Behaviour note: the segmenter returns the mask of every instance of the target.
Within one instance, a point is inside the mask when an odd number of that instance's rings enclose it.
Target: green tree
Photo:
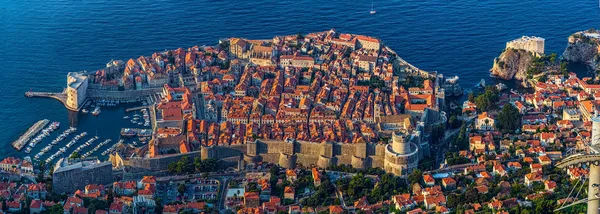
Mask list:
[[[410,184],[410,186],[412,186],[416,183],[421,183],[422,177],[422,171],[417,169],[415,170],[413,170],[408,176],[408,178],[407,178]]]
[[[186,189],[186,187],[184,183],[182,183],[178,185],[178,191],[180,195],[183,195],[185,193]]]
[[[47,208],[46,207],[44,211],[41,212],[44,214],[60,214],[64,213],[63,206],[59,203]]]
[[[496,90],[493,87],[489,86],[486,88],[484,93],[478,95],[475,99],[475,105],[476,103],[478,109],[482,111],[488,111],[496,108],[496,103],[498,99],[498,95]]]
[[[81,158],[81,155],[77,152],[72,153],[69,157],[71,159],[76,159]]]
[[[454,129],[460,127],[461,123],[461,121],[457,119],[456,115],[452,115],[452,117],[451,115],[448,121],[448,123],[452,129]]]
[[[455,141],[455,144],[458,150],[464,150],[469,148],[469,145],[467,135],[466,124],[463,123]]]
[[[502,130],[506,132],[511,132],[512,134],[515,130],[520,129],[521,123],[521,115],[518,109],[511,104],[505,104],[498,116],[498,127]]]
[[[473,92],[470,92],[468,95],[468,101],[473,102],[474,104],[475,100],[475,96]]]
[[[40,160],[39,165],[39,172],[37,176],[37,181],[39,182],[43,182],[44,176],[46,169],[46,162],[44,160]]]
[[[561,72],[563,75],[564,76],[568,76],[567,62],[564,62],[564,61],[560,63],[560,68]]]

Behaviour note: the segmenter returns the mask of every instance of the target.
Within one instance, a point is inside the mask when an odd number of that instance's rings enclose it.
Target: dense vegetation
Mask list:
[[[488,111],[492,110],[496,108],[496,103],[498,100],[498,93],[493,86],[486,86],[485,91],[474,98],[474,101],[480,111]]]
[[[498,116],[498,128],[504,132],[508,132],[513,133],[517,130],[521,128],[521,115],[518,109],[511,104],[505,104],[500,112]]]
[[[219,165],[219,161],[216,159],[210,159],[202,160],[197,156],[192,163],[186,155],[179,160],[168,165],[168,170],[170,173],[182,175],[180,174],[188,174],[197,173],[212,172],[216,171],[220,169]]]

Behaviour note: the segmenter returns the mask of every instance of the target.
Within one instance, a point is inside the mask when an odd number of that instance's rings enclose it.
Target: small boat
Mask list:
[[[475,85],[475,87],[480,88],[485,88],[486,84],[485,85],[485,80],[483,79],[481,79],[479,83]]]
[[[496,86],[496,88],[498,91],[502,91],[508,88],[507,87],[506,85],[502,83],[498,83]]]
[[[370,11],[370,14],[376,14],[376,10],[373,9],[373,4],[372,2],[372,7]]]
[[[92,111],[92,114],[95,116],[99,115],[101,111],[100,108],[101,107],[97,107],[93,110],[95,111]]]
[[[82,113],[86,114],[90,111],[84,108],[83,110],[82,108]]]
[[[125,137],[132,137],[136,135],[137,135],[137,131],[133,129],[126,128],[121,131],[121,135]]]
[[[125,119],[129,119],[131,117],[127,116],[122,117]]]

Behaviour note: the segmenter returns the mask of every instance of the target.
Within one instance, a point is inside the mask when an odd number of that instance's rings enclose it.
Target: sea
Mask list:
[[[507,41],[526,35],[538,36],[546,39],[546,52],[562,53],[567,43],[568,36],[577,31],[600,27],[600,9],[598,0],[402,0],[380,1],[352,0],[309,1],[303,0],[204,1],[156,0],[30,0],[26,1],[0,0],[0,147],[0,157],[27,155],[17,151],[9,145],[41,118],[61,122],[61,128],[37,146],[30,155],[31,157],[70,125],[76,126],[79,132],[85,131],[100,138],[98,142],[106,139],[119,140],[119,128],[131,126],[125,116],[124,106],[103,109],[99,116],[69,113],[60,102],[52,99],[23,97],[26,91],[62,91],[66,84],[66,73],[76,71],[101,69],[112,59],[126,60],[164,50],[199,45],[216,45],[219,39],[234,37],[257,39],[268,39],[276,35],[285,35],[329,30],[373,36],[380,39],[410,63],[425,70],[440,72],[447,76],[459,75],[462,86],[471,87],[482,79],[490,81],[489,71],[495,57],[501,53]],[[53,149],[50,154],[66,143],[68,139]],[[369,14],[372,4],[376,14]]]

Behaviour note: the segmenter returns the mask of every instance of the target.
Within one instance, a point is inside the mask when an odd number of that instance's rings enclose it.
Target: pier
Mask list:
[[[12,143],[12,146],[16,149],[20,151],[33,136],[37,134],[40,130],[47,125],[50,121],[46,119],[37,122],[33,125],[18,139]]]
[[[120,134],[121,132],[121,136],[126,137],[132,137],[136,136],[141,137],[148,137],[152,136],[152,129],[148,129],[130,128],[122,128]]]
[[[151,105],[145,105],[147,106],[142,106],[136,107],[128,108],[124,111],[128,112],[135,111],[148,108],[152,107]]]
[[[66,89],[59,93],[49,92],[39,92],[29,91],[25,93],[25,97],[33,98],[37,97],[46,98],[50,98],[55,99],[61,102],[66,107],[70,110],[75,111],[79,110],[70,108],[67,104],[67,98]]]

